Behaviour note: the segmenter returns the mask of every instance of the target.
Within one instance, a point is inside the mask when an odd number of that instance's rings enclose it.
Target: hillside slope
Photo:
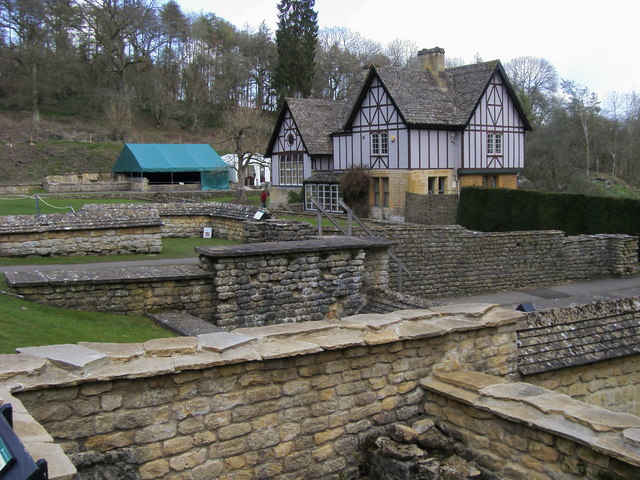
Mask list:
[[[110,141],[99,120],[83,119],[68,116],[44,117],[38,130],[31,129],[29,112],[0,111],[0,184],[8,185],[16,184],[39,183],[46,175],[83,172],[109,172],[123,146],[123,142]],[[215,132],[210,130],[196,133],[191,133],[175,128],[160,129],[141,120],[136,125],[127,141],[134,143],[211,143]]]

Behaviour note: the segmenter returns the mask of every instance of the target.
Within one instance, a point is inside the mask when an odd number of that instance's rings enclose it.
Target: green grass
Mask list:
[[[104,204],[123,203],[146,203],[140,200],[122,199],[116,198],[112,199],[84,198],[62,198],[46,196],[41,196],[37,203],[41,214],[60,213],[71,213],[70,205],[76,212],[84,205],[90,203]],[[33,215],[37,213],[37,209],[35,196],[21,197],[2,196],[0,199],[0,215]]]
[[[36,205],[35,195],[2,195],[0,198],[0,216],[5,215],[33,215],[38,213],[38,207],[41,214],[58,213],[70,213],[72,206],[74,211],[78,211],[86,204],[147,203],[142,200],[129,199],[123,198],[97,198],[81,197],[65,198],[49,195],[41,195]],[[210,198],[205,201],[225,203],[234,203],[236,199],[235,196],[223,196],[225,197]],[[256,195],[246,196],[251,205],[260,206],[259,196]]]
[[[238,244],[239,242],[233,240],[196,238],[164,238],[162,241],[162,252],[158,254],[146,254],[87,256],[43,257],[16,258],[10,257],[0,257],[0,266],[30,265],[69,264],[93,263],[104,262],[145,260],[156,259],[175,259],[196,257],[196,254],[194,250],[196,246],[205,246],[228,245]]]
[[[15,348],[22,347],[82,342],[127,343],[142,342],[156,338],[175,336],[173,334],[155,325],[150,319],[143,317],[78,311],[52,307],[26,301],[0,293],[0,353],[15,353]],[[6,285],[3,278],[0,282],[0,290],[6,290]]]

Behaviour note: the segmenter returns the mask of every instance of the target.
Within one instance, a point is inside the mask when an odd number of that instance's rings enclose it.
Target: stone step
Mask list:
[[[186,336],[195,336],[209,333],[224,332],[225,330],[186,312],[182,311],[180,312],[166,312],[154,314],[147,314],[147,316],[160,326],[175,333]]]

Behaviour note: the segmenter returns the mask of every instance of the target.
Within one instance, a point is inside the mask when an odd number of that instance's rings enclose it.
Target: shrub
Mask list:
[[[367,218],[369,211],[369,193],[371,186],[371,177],[369,169],[361,167],[353,167],[348,169],[341,182],[342,195],[345,202],[359,217]]]

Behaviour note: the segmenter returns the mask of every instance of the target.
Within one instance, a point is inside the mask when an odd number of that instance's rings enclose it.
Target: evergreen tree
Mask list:
[[[308,97],[311,93],[315,69],[315,55],[318,34],[317,13],[314,9],[315,0],[280,0],[278,7],[278,28],[276,32],[276,42],[278,57],[274,79],[274,85],[281,102],[285,96]]]

